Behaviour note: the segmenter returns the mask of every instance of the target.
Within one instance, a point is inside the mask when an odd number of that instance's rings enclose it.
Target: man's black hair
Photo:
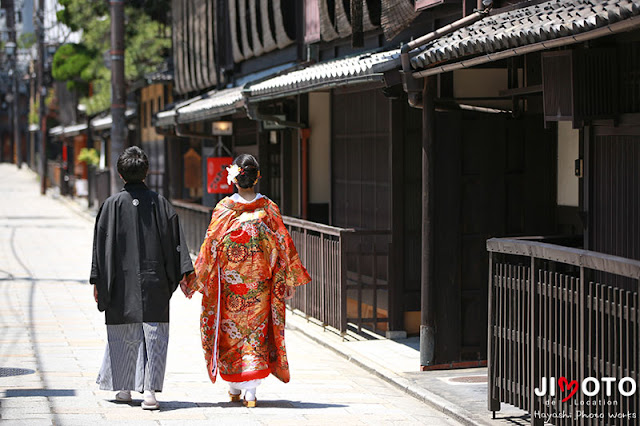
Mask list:
[[[149,166],[149,162],[147,157],[143,150],[136,146],[132,146],[124,150],[124,151],[119,157],[117,163],[117,168],[118,172],[127,183],[137,183],[141,182],[146,178]]]

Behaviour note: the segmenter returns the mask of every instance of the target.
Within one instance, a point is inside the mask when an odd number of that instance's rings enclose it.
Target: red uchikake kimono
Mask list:
[[[209,377],[214,384],[218,370],[222,379],[229,382],[239,382],[265,378],[271,373],[286,384],[290,378],[284,340],[285,322],[285,299],[292,295],[295,287],[311,282],[311,278],[301,263],[293,242],[284,225],[277,205],[266,197],[259,198],[249,203],[237,203],[227,197],[219,202],[213,212],[211,221],[195,265],[196,274],[187,281],[185,292],[189,298],[196,291],[203,292],[201,322],[201,336]]]

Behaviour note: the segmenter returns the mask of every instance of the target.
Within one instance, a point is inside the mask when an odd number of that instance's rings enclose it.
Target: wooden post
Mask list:
[[[351,14],[352,36],[352,47],[357,48],[364,47],[364,33],[363,18],[364,20],[363,11],[363,0],[351,0],[350,9]]]
[[[537,299],[537,292],[538,284],[536,280],[536,258],[531,254],[530,261],[530,272],[529,277],[530,297],[529,301],[530,307],[530,313],[529,357],[530,361],[529,378],[529,400],[530,426],[543,426],[544,422],[541,418],[535,415],[536,411],[541,412],[541,407],[538,402],[539,398],[535,394],[536,383],[542,379],[540,372],[540,363],[538,359],[538,337],[540,328],[536,322],[541,320],[538,312],[539,306]]]
[[[345,239],[347,238],[348,233],[340,230],[339,241],[339,263],[338,268],[339,272],[340,288],[339,294],[340,294],[340,331],[343,341],[347,330],[347,259],[347,255],[346,251],[347,247]]]
[[[389,138],[391,165],[391,241],[389,249],[389,277],[388,282],[389,330],[387,334],[387,338],[406,337],[406,332],[404,328],[404,305],[403,301],[405,277],[403,264],[404,248],[404,207],[404,179],[403,175],[404,161],[404,131],[403,100],[390,100],[389,122],[390,126]]]
[[[493,352],[495,337],[494,333],[495,315],[496,313],[493,308],[494,290],[493,274],[494,258],[494,253],[489,250],[489,264],[488,287],[488,337],[487,356],[488,378],[488,393],[487,397],[488,403],[488,410],[493,412],[493,417],[495,420],[495,412],[500,410],[500,399],[496,398],[495,373],[496,358],[500,355]]]
[[[422,140],[422,235],[421,266],[421,315],[420,338],[420,364],[422,368],[433,364],[435,359],[435,335],[434,270],[435,264],[434,227],[434,192],[435,188],[434,179],[435,160],[434,156],[435,134],[435,108],[436,76],[425,77],[423,93],[423,104],[422,119],[423,123]]]
[[[301,196],[302,211],[301,215],[303,219],[308,219],[308,196],[309,192],[308,183],[308,173],[309,175],[308,166],[308,147],[310,135],[310,128],[300,129],[301,151]]]

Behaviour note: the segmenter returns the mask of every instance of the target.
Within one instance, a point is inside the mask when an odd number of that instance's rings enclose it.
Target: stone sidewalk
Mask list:
[[[252,409],[228,402],[226,385],[221,381],[212,385],[207,377],[199,340],[199,296],[188,301],[177,292],[172,300],[170,341],[164,393],[157,395],[162,407],[158,412],[141,411],[139,395],[132,405],[113,402],[113,392],[98,391],[95,378],[103,356],[105,333],[103,315],[97,311],[87,279],[90,266],[93,220],[68,202],[40,196],[37,178],[31,171],[0,163],[0,420],[3,424],[56,425],[119,424],[279,424],[403,424],[452,425],[460,423],[449,415],[413,397],[369,370],[358,367],[335,351],[314,340],[312,333],[317,327],[293,315],[290,321],[300,323],[288,329],[287,340],[292,381],[285,385],[270,376],[258,390],[259,407]]]

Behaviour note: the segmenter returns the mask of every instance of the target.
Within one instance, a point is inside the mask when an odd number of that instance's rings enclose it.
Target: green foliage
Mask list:
[[[54,106],[55,101],[56,103],[55,91],[53,88],[49,88],[47,94],[45,98],[45,105],[47,109],[52,109]]]
[[[79,101],[87,106],[87,115],[93,115],[102,111],[109,109],[111,101],[111,84],[110,80],[111,74],[107,68],[104,67],[97,70],[97,75],[93,82],[93,92],[91,97],[85,97]]]
[[[36,37],[34,33],[24,33],[19,36],[18,41],[18,47],[22,49],[28,49],[32,47],[36,42],[37,41]]]
[[[128,3],[132,8],[143,10],[151,19],[164,25],[170,25],[170,15],[168,12],[171,8],[171,0],[129,0]]]
[[[135,31],[129,31],[132,27],[128,27],[126,41],[125,64],[125,78],[130,81],[136,80],[144,76],[144,74],[155,71],[168,54],[171,47],[171,39],[164,33],[164,27],[140,11],[133,9],[128,9],[128,19],[136,22]]]
[[[33,124],[39,125],[39,106],[40,104],[38,99],[37,99],[33,102],[31,102],[30,107],[28,119],[30,125]]]
[[[58,4],[63,8],[56,12],[57,20],[69,27],[72,31],[86,30],[88,26],[91,26],[91,22],[96,19],[102,19],[109,14],[109,9],[108,2],[104,1],[84,0],[58,0]]]
[[[95,148],[85,148],[87,147],[81,149],[78,155],[78,161],[86,163],[89,166],[97,166],[99,163],[99,154]]]
[[[59,47],[53,57],[52,76],[57,80],[67,82],[67,87],[69,90],[82,89],[87,86],[80,83],[87,83],[92,78],[83,78],[83,76],[90,77],[90,75],[86,75],[85,71],[92,61],[92,57],[91,53],[85,46],[78,44],[66,44]]]
[[[58,20],[74,30],[82,30],[81,44],[73,45],[73,52],[61,53],[58,62],[54,56],[53,68],[54,78],[67,82],[67,86],[81,92],[80,95],[87,95],[85,83],[90,83],[92,87],[92,96],[83,98],[81,102],[87,105],[87,113],[91,115],[107,109],[110,105],[111,89],[111,73],[104,63],[104,59],[110,49],[110,19],[108,2],[91,0],[58,0],[63,9],[57,12]],[[128,83],[138,80],[148,73],[156,70],[169,54],[171,43],[169,30],[167,26],[171,0],[131,0],[125,10],[125,77]]]

